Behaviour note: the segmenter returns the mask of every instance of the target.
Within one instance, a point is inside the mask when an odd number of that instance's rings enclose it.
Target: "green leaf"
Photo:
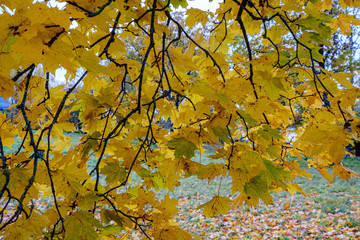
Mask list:
[[[225,142],[228,143],[230,142],[229,137],[228,130],[225,128],[218,126],[211,128],[213,132],[215,135],[216,136]]]
[[[82,146],[82,151],[81,149],[82,157],[82,158],[86,158],[89,155],[90,151],[94,149],[98,144],[98,140],[101,136],[101,134],[98,130],[90,135],[89,136],[87,140]]]
[[[243,117],[246,123],[246,124],[253,125],[257,125],[259,123],[258,120],[254,119],[251,115],[242,110],[238,110],[239,114]]]
[[[167,146],[170,148],[175,149],[175,156],[176,158],[180,158],[183,156],[184,156],[188,159],[190,159],[195,156],[195,155],[194,151],[197,150],[197,146],[192,142],[182,137],[183,138],[175,138],[172,140],[168,142]]]
[[[258,134],[266,140],[268,141],[272,139],[277,140],[282,139],[284,138],[280,135],[280,131],[278,129],[274,129],[272,128],[268,125],[264,125],[261,129],[258,130]]]
[[[122,217],[120,217],[117,213],[107,209],[101,209],[101,219],[107,224],[111,221],[112,221],[116,222],[118,226],[123,227],[123,225],[124,221]]]
[[[186,0],[171,0],[171,4],[172,4],[174,8],[178,8],[180,5],[182,8],[186,8],[187,6],[188,5]]]
[[[101,232],[102,236],[109,236],[117,234],[124,229],[123,228],[123,227],[115,225],[116,226],[112,225],[111,225],[109,226],[104,227],[103,231]]]
[[[259,197],[261,199],[262,199],[265,204],[272,204],[273,202],[271,195],[269,194],[269,190],[267,178],[264,171],[260,171],[257,176],[253,177],[249,182],[245,183],[245,192],[248,197],[247,200],[247,204],[251,206],[257,205]]]
[[[125,168],[124,167],[120,167],[119,162],[113,161],[114,162],[106,163],[106,164],[100,171],[101,174],[105,175],[106,179],[106,182],[112,184],[110,183],[117,182],[123,182],[125,179],[127,175],[127,172]]]
[[[66,235],[66,239],[74,240],[83,239],[97,239],[98,235],[95,229],[98,228],[98,229],[103,227],[102,226],[100,222],[94,218],[93,214],[89,212],[81,211],[79,211],[70,216],[67,216],[65,223]]]
[[[271,161],[263,159],[265,160],[263,161],[266,168],[266,174],[270,183],[274,182],[276,185],[285,189],[287,188],[285,183],[283,182],[292,180],[292,176],[290,172],[285,171],[282,167],[274,165]]]

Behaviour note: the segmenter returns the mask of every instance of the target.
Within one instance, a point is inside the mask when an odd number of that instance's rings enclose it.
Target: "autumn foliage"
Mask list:
[[[298,176],[312,178],[310,174],[301,168],[295,157],[304,158],[331,182],[336,176],[345,179],[358,175],[340,164],[347,146],[359,142],[360,120],[352,110],[360,93],[359,89],[352,85],[352,73],[334,72],[324,65],[324,51],[332,48],[332,36],[336,33],[351,34],[352,25],[360,25],[354,16],[339,12],[335,14],[330,10],[336,6],[341,9],[360,7],[359,0],[324,1],[320,0],[240,0],[224,1],[214,13],[187,7],[187,0],[82,0],[60,1],[56,4],[29,0],[0,0],[2,10],[0,30],[0,95],[5,98],[13,97],[18,102],[11,107],[11,114],[0,114],[0,149],[1,153],[0,204],[1,235],[8,239],[44,238],[49,239],[113,239],[126,236],[129,231],[135,228],[141,231],[144,238],[165,239],[192,239],[191,234],[184,231],[173,221],[177,210],[177,200],[169,197],[157,198],[154,192],[160,189],[174,190],[181,178],[193,176],[210,181],[216,177],[230,176],[234,198],[218,195],[200,206],[204,215],[209,217],[227,213],[230,208],[244,203],[254,207],[260,200],[268,204],[274,203],[269,192],[283,190],[292,193],[303,191],[291,181]],[[54,87],[50,84],[54,73],[60,66],[66,69],[67,84]],[[197,151],[203,154],[208,147],[213,148],[212,162],[206,165],[192,159]],[[71,120],[73,112],[78,112],[80,123],[77,130]],[[70,133],[79,130],[82,138],[76,143]],[[130,185],[133,177],[141,178],[141,185]],[[240,51],[235,51],[236,39],[241,39]],[[47,201],[47,208],[40,208],[37,201]],[[12,148],[16,140],[20,145],[16,149]]]

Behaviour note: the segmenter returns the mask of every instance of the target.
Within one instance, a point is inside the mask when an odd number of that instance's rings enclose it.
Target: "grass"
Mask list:
[[[360,178],[352,178],[347,181],[337,177],[333,183],[331,183],[322,177],[318,171],[312,167],[306,170],[311,173],[313,177],[310,181],[304,178],[298,178],[294,181],[302,187],[305,192],[309,194],[316,193],[320,195],[315,200],[317,203],[322,202],[324,206],[321,208],[325,211],[335,211],[334,205],[344,205],[339,209],[343,212],[350,203],[350,198],[346,197],[344,193],[352,195],[356,197],[356,195],[360,196]],[[217,194],[219,183],[220,185],[220,178],[216,178],[209,183],[205,180],[201,180],[194,176],[181,180],[181,185],[174,190],[174,197],[181,196],[191,197],[197,194],[207,196],[211,196]],[[343,165],[357,172],[360,172],[360,158],[345,157],[343,160]],[[228,177],[221,180],[221,194],[227,196],[231,195],[231,178]],[[288,193],[282,192],[272,194],[275,200],[278,198],[282,198],[289,195]],[[209,163],[211,160],[205,156],[201,156],[201,162],[205,164]],[[196,161],[200,161],[200,155],[198,152],[193,160]],[[300,160],[302,166],[306,167],[306,161]],[[304,201],[299,193],[298,195],[300,202]]]
[[[354,218],[355,217],[350,217],[346,223],[345,224],[346,227],[349,227],[351,228],[358,227],[359,229],[360,225],[360,219]]]

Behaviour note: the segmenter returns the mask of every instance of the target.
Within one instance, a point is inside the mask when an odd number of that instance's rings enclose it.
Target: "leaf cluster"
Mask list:
[[[166,196],[162,199],[156,198],[154,191],[161,189],[172,191],[183,177],[196,176],[210,181],[216,177],[231,176],[233,199],[217,194],[210,202],[200,205],[207,217],[226,213],[230,208],[245,203],[252,207],[262,201],[269,205],[274,202],[269,192],[284,190],[292,193],[303,190],[291,181],[298,176],[312,177],[295,161],[289,161],[289,156],[307,159],[330,182],[337,176],[344,179],[360,175],[342,165],[345,147],[359,141],[360,121],[352,109],[359,95],[359,89],[351,85],[351,74],[325,69],[321,48],[333,46],[332,38],[336,32],[350,32],[353,25],[359,25],[359,20],[347,13],[331,16],[332,1],[261,1],[239,0],[225,1],[212,13],[190,8],[183,14],[178,14],[174,8],[187,6],[187,0],[157,0],[135,1],[94,0],[60,1],[55,8],[47,2],[20,1],[1,1],[0,54],[0,93],[4,98],[12,97],[17,102],[11,109],[11,117],[0,113],[0,149],[1,161],[0,194],[0,230],[7,239],[45,238],[88,239],[126,237],[134,229],[139,230],[144,238],[169,239],[192,239],[191,235],[182,230],[174,221],[177,200]],[[67,86],[51,87],[53,75],[60,66],[66,69]],[[214,150],[211,163],[207,164],[191,160],[196,151],[203,153],[209,146]],[[359,2],[339,0],[340,7],[360,8]],[[81,129],[70,121],[74,112],[78,113]],[[76,144],[69,132],[80,131],[80,137]],[[135,186],[130,184],[135,175],[143,182]],[[39,207],[39,202],[45,199],[48,203],[46,209]],[[16,149],[12,147],[15,140],[21,143]],[[236,40],[241,42],[241,49],[235,44]]]

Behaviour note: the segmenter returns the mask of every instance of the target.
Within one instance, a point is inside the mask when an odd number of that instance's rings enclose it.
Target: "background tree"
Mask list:
[[[190,239],[191,235],[183,231],[173,222],[177,201],[167,195],[162,199],[156,199],[154,191],[161,188],[172,191],[182,177],[196,176],[210,181],[217,176],[231,176],[234,199],[216,195],[210,201],[200,206],[206,216],[214,216],[242,203],[254,206],[261,200],[268,204],[272,203],[271,191],[284,190],[292,193],[303,190],[290,181],[299,176],[312,177],[294,160],[289,162],[287,156],[308,157],[308,162],[330,181],[336,176],[346,179],[358,175],[341,164],[346,145],[358,136],[360,122],[351,109],[359,95],[359,89],[350,84],[351,75],[323,68],[323,55],[318,51],[325,46],[331,48],[334,34],[338,31],[350,33],[352,25],[359,25],[359,21],[347,11],[334,15],[327,14],[333,7],[333,1],[259,1],[241,0],[226,1],[213,13],[190,8],[186,10],[186,20],[174,13],[173,8],[188,6],[185,0],[118,1],[108,0],[88,0],[68,1],[59,8],[48,6],[47,2],[19,1],[0,1],[2,8],[0,33],[1,45],[0,63],[1,95],[6,98],[13,96],[19,101],[14,107],[18,110],[12,121],[1,115],[0,149],[2,161],[0,184],[1,210],[0,218],[2,235],[10,239],[43,238],[90,239],[110,237],[133,228],[141,229],[144,238],[168,239],[173,238]],[[74,81],[65,91],[62,86],[49,88],[49,73],[53,73],[61,66],[67,70],[67,79]],[[191,160],[196,151],[203,152],[203,148],[210,145],[216,150],[212,163],[206,165]],[[76,130],[69,120],[73,111],[78,111],[83,133],[79,142],[75,144],[69,132]],[[359,1],[338,0],[343,9],[360,7]],[[237,35],[243,40],[241,51],[230,51]],[[52,206],[42,210],[34,202],[45,197]],[[160,120],[171,118],[172,132],[158,124]],[[129,184],[134,175],[142,179],[142,185],[133,186]],[[11,148],[17,139],[21,146],[6,154],[5,147]],[[290,132],[295,137],[288,139]]]
[[[334,72],[347,72],[354,75],[352,78],[352,82],[354,82],[356,86],[358,86],[359,72],[356,70],[359,69],[359,59],[358,55],[360,54],[359,38],[360,30],[358,25],[350,25],[350,29],[347,29],[342,31],[339,29],[333,36],[333,45],[328,47],[324,52],[325,62],[327,68],[331,68]],[[355,15],[358,19],[360,15],[359,8],[350,8],[336,2],[333,6],[329,13],[336,17],[342,13],[345,15]]]

